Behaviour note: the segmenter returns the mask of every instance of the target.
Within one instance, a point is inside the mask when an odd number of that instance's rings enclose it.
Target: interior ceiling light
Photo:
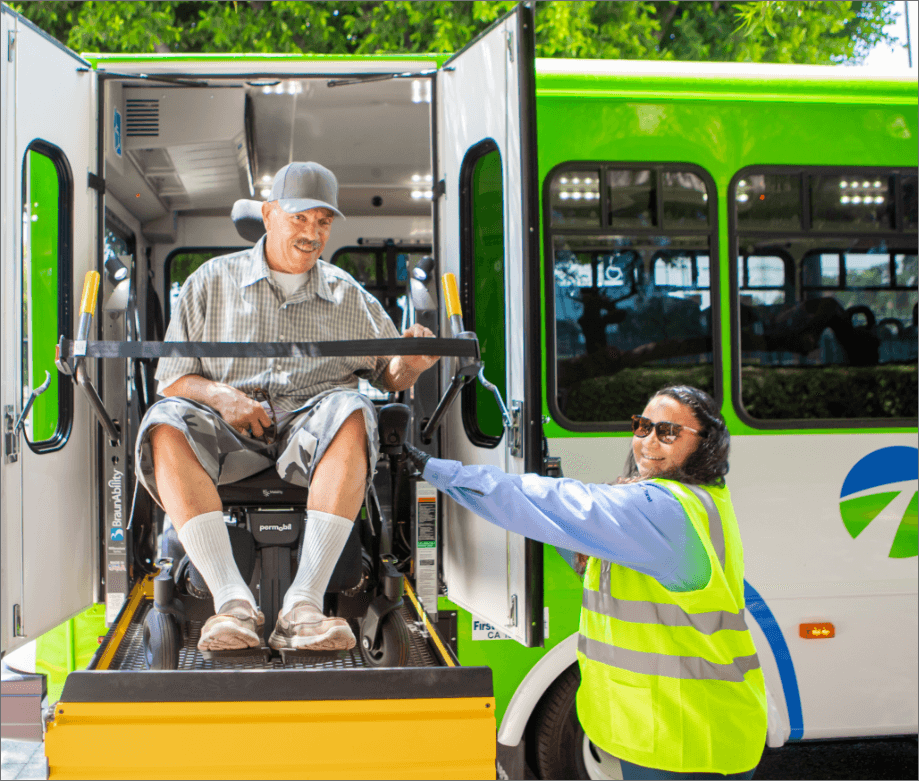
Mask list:
[[[260,192],[262,198],[268,198],[271,192],[271,188],[263,188]]]

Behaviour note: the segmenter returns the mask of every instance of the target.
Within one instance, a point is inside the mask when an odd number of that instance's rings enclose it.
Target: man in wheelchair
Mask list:
[[[203,652],[259,647],[265,620],[235,562],[216,485],[236,482],[274,465],[283,480],[308,490],[307,519],[296,575],[284,598],[269,644],[273,649],[340,650],[354,647],[355,638],[345,619],[325,616],[322,611],[326,586],[346,542],[374,472],[379,452],[374,404],[357,390],[359,377],[386,391],[406,390],[439,359],[435,356],[318,358],[161,358],[156,375],[162,399],[151,406],[141,424],[136,446],[138,479],[171,519],[187,555],[203,577],[214,600],[215,613],[203,626],[197,648]],[[316,163],[295,162],[279,170],[261,213],[267,233],[250,249],[210,260],[187,278],[164,341],[324,341],[398,337],[398,333],[379,301],[347,273],[319,259],[336,216],[343,217],[337,206],[337,180],[331,171]],[[434,336],[428,329],[416,323],[401,335],[406,338]]]

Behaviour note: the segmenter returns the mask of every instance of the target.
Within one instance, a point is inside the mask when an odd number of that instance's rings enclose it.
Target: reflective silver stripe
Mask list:
[[[683,484],[685,488],[692,492],[702,503],[707,513],[709,522],[709,535],[721,566],[724,571],[726,557],[725,550],[725,540],[721,516],[711,495],[701,487]]]
[[[727,629],[743,631],[747,631],[743,608],[737,613],[725,611],[711,611],[699,613],[688,613],[678,605],[645,601],[626,600],[613,597],[609,592],[607,581],[607,591],[597,592],[587,588],[583,590],[582,606],[589,611],[632,623],[652,624],[670,627],[690,626],[705,635],[711,635],[718,631]]]
[[[611,593],[611,563],[606,560],[601,560],[601,568],[599,582],[600,593],[607,594]]]
[[[747,671],[758,669],[760,664],[756,654],[734,658],[733,663],[725,664],[713,663],[699,657],[674,656],[650,652],[643,652],[619,648],[589,638],[581,634],[578,639],[578,650],[591,660],[615,668],[641,674],[680,679],[715,680],[740,683],[744,681],[744,675]]]

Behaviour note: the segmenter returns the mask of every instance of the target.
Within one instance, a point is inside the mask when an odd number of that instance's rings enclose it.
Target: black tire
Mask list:
[[[589,779],[583,755],[584,732],[577,717],[575,698],[580,682],[580,675],[577,665],[572,665],[549,688],[541,700],[534,714],[535,770],[540,779]]]
[[[159,611],[155,608],[151,608],[145,616],[143,630],[143,641],[145,661],[148,669],[155,670],[172,670],[177,669],[178,663],[180,640],[179,629],[173,616]]]
[[[531,756],[539,778],[546,779],[586,779],[621,778],[621,767],[616,759],[608,755],[602,755],[586,736],[578,720],[575,700],[580,681],[579,669],[576,664],[567,669],[550,687],[542,698],[533,718],[533,729],[530,733],[535,744]]]
[[[409,660],[410,640],[409,630],[401,612],[397,609],[387,614],[382,621],[379,648],[365,649],[363,633],[360,637],[360,646],[362,657],[368,666],[377,667],[403,667],[407,665]]]

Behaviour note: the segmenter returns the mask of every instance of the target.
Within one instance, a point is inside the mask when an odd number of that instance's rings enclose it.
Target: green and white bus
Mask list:
[[[229,218],[234,201],[265,197],[264,186],[290,160],[317,160],[337,173],[344,221],[336,221],[325,255],[380,293],[398,325],[416,320],[447,336],[447,320],[434,277],[457,275],[466,328],[477,333],[484,370],[510,411],[506,422],[490,390],[466,384],[428,449],[445,458],[598,482],[615,481],[626,461],[632,416],[661,385],[680,382],[704,388],[719,401],[732,435],[730,485],[744,541],[748,621],[765,674],[769,707],[768,746],[809,739],[917,733],[917,712],[917,98],[914,80],[858,68],[545,59],[534,58],[532,9],[526,3],[453,56],[73,55],[3,7],[2,406],[13,421],[48,369],[52,386],[36,400],[20,436],[7,427],[3,469],[3,650],[40,638],[38,667],[79,667],[71,644],[62,663],[50,662],[56,637],[106,634],[157,553],[150,546],[113,544],[134,489],[130,448],[110,453],[85,401],[55,369],[46,347],[73,330],[83,274],[124,263],[134,286],[105,340],[161,339],[172,298],[189,272],[205,259],[247,246]],[[575,647],[582,588],[563,551],[505,532],[439,497],[433,525],[416,523],[428,495],[418,486],[410,512],[394,516],[393,548],[430,622],[441,628],[461,665],[492,669],[500,764],[513,777],[526,762],[540,778],[618,778],[618,763],[602,762],[577,723]],[[100,375],[104,403],[121,404],[129,432],[153,397],[152,366],[141,363]],[[413,408],[413,442],[454,374],[447,358],[404,399]],[[437,308],[427,309],[409,294],[410,279],[419,280]]]

